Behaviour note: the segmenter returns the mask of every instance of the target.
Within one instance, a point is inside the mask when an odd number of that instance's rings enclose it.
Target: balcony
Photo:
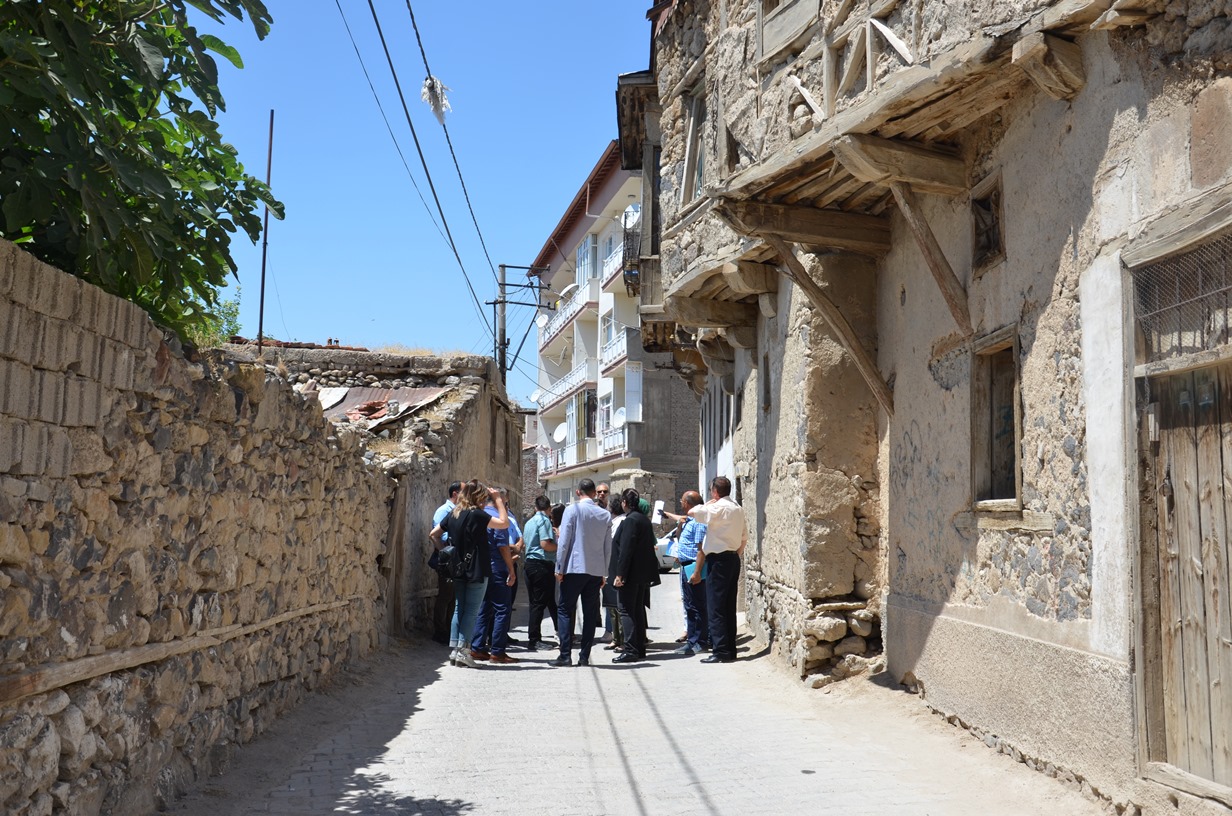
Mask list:
[[[623,243],[618,243],[616,247],[603,261],[601,277],[604,287],[617,275],[623,271],[624,251]]]
[[[601,351],[600,365],[601,371],[606,371],[628,356],[628,336],[634,329],[626,328],[618,331],[612,341],[606,344]]]
[[[628,451],[628,425],[618,428],[610,428],[601,432],[599,439],[599,456],[604,457],[616,454],[622,454]]]
[[[598,278],[591,278],[583,285],[578,287],[567,300],[561,303],[554,314],[544,327],[540,336],[539,347],[541,351],[552,340],[568,327],[577,316],[588,306],[597,307],[599,298],[600,283]]]
[[[565,448],[558,449],[540,450],[539,457],[539,472],[540,478],[551,474],[563,467],[565,459]]]
[[[589,358],[563,377],[545,388],[539,400],[539,407],[541,412],[559,403],[588,383],[597,383],[599,366],[597,358]]]

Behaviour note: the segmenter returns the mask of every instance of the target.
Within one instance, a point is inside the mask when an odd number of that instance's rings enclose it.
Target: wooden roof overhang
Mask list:
[[[887,77],[873,92],[830,117],[766,161],[735,174],[708,192],[707,209],[734,229],[740,241],[697,261],[665,293],[664,316],[684,326],[724,328],[728,336],[756,323],[757,312],[772,316],[779,272],[801,288],[834,329],[887,414],[893,414],[892,395],[851,326],[797,258],[793,246],[820,252],[845,251],[880,257],[890,248],[889,208],[892,201],[904,217],[961,333],[972,334],[965,290],[951,268],[915,200],[915,192],[962,195],[970,188],[967,170],[950,140],[970,125],[1000,108],[1031,83],[1057,98],[1071,98],[1082,86],[1081,57],[1075,44],[1058,36],[1086,30],[1112,7],[1112,0],[1063,0],[1012,25],[985,32],[926,65],[912,65]]]

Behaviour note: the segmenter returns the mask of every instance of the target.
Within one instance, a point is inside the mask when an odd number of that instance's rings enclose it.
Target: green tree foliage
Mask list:
[[[239,318],[240,302],[242,288],[237,286],[235,297],[218,301],[211,311],[201,322],[189,327],[187,331],[187,339],[199,349],[217,348],[230,341],[232,337],[240,333],[241,326]]]
[[[261,234],[260,204],[265,203],[280,218],[283,210],[264,184],[246,173],[233,147],[223,141],[214,118],[224,106],[214,54],[242,68],[238,52],[214,36],[201,33],[188,21],[190,7],[217,21],[248,18],[262,39],[273,21],[261,0],[0,0],[0,236],[18,242],[42,259],[142,306],[158,321],[184,334],[192,327],[204,325],[217,303],[217,290],[237,268],[230,254],[231,236],[241,230],[255,243]]]

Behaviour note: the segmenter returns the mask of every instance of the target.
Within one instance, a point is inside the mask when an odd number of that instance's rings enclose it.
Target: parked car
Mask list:
[[[677,562],[675,556],[668,554],[675,541],[674,536],[667,536],[657,540],[656,547],[656,555],[658,559],[660,572],[669,572],[677,567]]]

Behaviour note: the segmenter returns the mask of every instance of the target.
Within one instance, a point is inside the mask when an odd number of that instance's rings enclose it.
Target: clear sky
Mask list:
[[[270,221],[265,319],[265,334],[276,339],[375,347],[391,345],[492,354],[491,338],[476,311],[452,253],[411,182],[374,100],[334,0],[265,0],[275,21],[270,36],[258,42],[248,24],[229,20],[217,33],[241,52],[246,68],[237,71],[220,59],[222,89],[228,110],[219,117],[224,138],[236,146],[249,173],[264,179],[270,108],[275,110],[272,188],[286,207],[285,221]],[[608,142],[617,137],[615,93],[618,74],[648,68],[650,32],[646,0],[543,0],[533,3],[412,0],[431,71],[449,87],[452,110],[446,120],[492,264],[530,265]],[[447,221],[481,302],[495,298],[495,282],[467,208],[441,127],[419,96],[425,73],[405,0],[373,0]],[[366,0],[339,0],[412,175],[435,218],[435,208]],[[238,236],[232,250],[240,269],[242,333],[257,335],[261,249]],[[534,386],[534,329],[509,380],[509,395],[525,403]],[[531,308],[509,307],[510,357],[534,316]],[[510,271],[510,281],[524,282],[524,273]]]

